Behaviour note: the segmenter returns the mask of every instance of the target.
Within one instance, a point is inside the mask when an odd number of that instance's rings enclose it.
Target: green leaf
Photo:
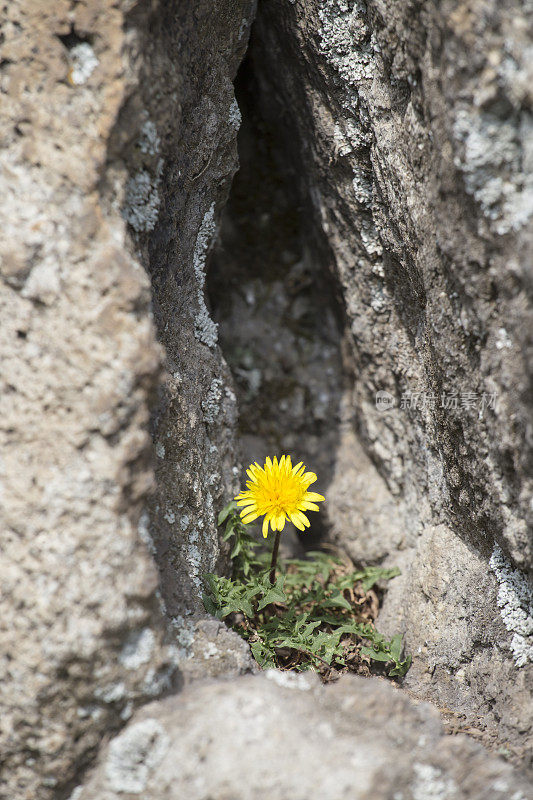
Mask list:
[[[287,598],[283,590],[275,586],[274,586],[268,591],[267,591],[262,600],[258,603],[257,610],[259,611],[263,610],[266,606],[272,603],[285,603]]]
[[[383,662],[387,662],[392,660],[390,654],[386,653],[382,651],[377,651],[373,648],[362,646],[360,648],[360,654],[366,655],[370,657],[374,660]]]
[[[392,568],[384,568],[375,566],[371,566],[364,569],[353,572],[348,575],[342,576],[335,581],[335,585],[341,590],[353,587],[356,582],[361,582],[363,591],[367,592],[380,580],[388,580],[400,574],[400,570],[396,567]]]
[[[250,643],[251,652],[258,664],[264,669],[275,667],[277,666],[275,660],[275,651],[267,646],[262,640]]]
[[[254,613],[253,608],[249,600],[243,597],[237,597],[235,598],[230,598],[221,609],[220,614],[222,618],[228,616],[233,613],[243,612],[249,618],[253,617]]]
[[[218,609],[216,605],[208,594],[204,593],[202,597],[204,607],[207,613],[212,615],[216,617],[218,613]]]
[[[412,661],[411,654],[405,660],[395,665],[393,669],[389,672],[389,676],[404,676],[410,668]]]
[[[351,612],[352,608],[350,603],[337,588],[330,596],[329,598],[320,603],[321,607],[327,608],[332,607],[343,608]]]
[[[237,538],[235,543],[230,554],[230,558],[233,560],[237,555],[241,553],[242,549],[242,541],[238,538]]]
[[[270,554],[250,533],[239,517],[236,504],[234,500],[219,514],[219,524],[225,524],[224,540],[231,542],[232,579],[211,574],[205,575],[206,589],[203,600],[206,611],[219,619],[237,615],[233,626],[250,645],[253,656],[262,668],[283,666],[281,648],[297,651],[304,655],[293,668],[297,670],[316,668],[325,663],[339,667],[346,665],[346,653],[353,650],[354,645],[373,660],[388,663],[388,674],[393,677],[405,675],[410,665],[411,657],[401,661],[402,636],[398,634],[389,641],[369,622],[358,621],[352,616],[358,612],[344,595],[358,580],[366,591],[378,581],[398,574],[399,570],[373,566],[344,575],[340,574],[342,562],[326,553],[310,553],[303,559],[294,559],[280,564],[277,582],[271,586],[269,579]],[[248,618],[244,626],[240,614]],[[366,640],[365,646],[361,647],[361,640]]]
[[[402,573],[397,567],[391,568],[370,567],[365,570],[365,575],[361,580],[362,587],[363,591],[367,592],[380,580],[388,580]]]
[[[253,608],[251,604],[248,600],[244,599],[241,602],[241,606],[239,610],[241,610],[248,618],[252,618],[254,616],[254,612]]]
[[[367,623],[358,623],[353,621],[342,625],[336,629],[335,633],[339,636],[343,634],[352,634],[361,637],[367,638],[372,637],[375,632],[372,626]]]
[[[390,651],[392,659],[396,662],[399,662],[401,656],[402,646],[402,642],[403,638],[401,634],[396,634],[392,639],[390,643]]]
[[[236,521],[234,517],[232,517],[228,520],[222,539],[227,542],[231,536],[234,535],[234,530],[236,525]]]
[[[235,500],[232,500],[222,509],[218,516],[218,523],[217,521],[218,526],[222,525],[229,515],[237,509],[237,504]]]

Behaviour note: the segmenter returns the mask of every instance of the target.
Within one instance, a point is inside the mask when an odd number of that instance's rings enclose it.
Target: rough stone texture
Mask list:
[[[400,563],[404,570],[387,597],[381,627],[404,630],[415,661],[406,686],[498,733],[520,755],[531,724],[531,595],[523,570],[532,564],[527,528],[531,521],[530,322],[527,221],[531,208],[530,88],[526,3],[368,3],[366,8],[352,0],[263,2],[252,66],[260,114],[289,136],[281,186],[254,194],[250,220],[239,207],[240,236],[268,227],[269,260],[231,272],[238,289],[219,317],[232,360],[244,370],[243,451],[255,458],[267,447],[299,448],[325,476],[332,539],[361,561]],[[232,85],[254,14],[254,0],[43,2],[15,0],[2,6],[1,113],[2,229],[0,274],[1,332],[2,565],[0,798],[64,799],[79,782],[103,738],[114,734],[145,701],[203,676],[238,675],[253,668],[247,646],[218,622],[205,619],[200,606],[201,573],[225,567],[215,530],[215,512],[235,491],[238,470],[232,437],[236,400],[205,297],[206,263],[234,171],[240,113]],[[344,775],[353,796],[416,800],[470,797],[527,797],[507,767],[464,740],[443,740],[432,712],[379,683],[350,682],[295,695],[260,678],[185,690],[182,696],[151,707],[109,745],[106,767],[86,791],[159,797],[216,790],[216,768],[191,778],[199,754],[232,765],[247,745],[253,781],[268,788],[276,759],[288,765],[280,792],[311,797],[320,763],[321,797],[342,797]],[[407,391],[458,394],[447,408],[375,409],[374,392],[387,389],[397,401]],[[342,316],[326,277],[326,261],[339,277],[349,348],[341,345]],[[233,768],[220,792],[239,797],[242,768]],[[216,304],[230,285],[227,260],[220,258]],[[301,200],[296,233],[275,227]],[[310,200],[319,224],[302,244]],[[254,185],[253,152],[243,173],[245,193]],[[233,353],[247,336],[254,354]],[[303,688],[312,678],[275,678]],[[482,395],[497,397],[496,407],[478,407]],[[221,733],[212,742],[211,710]]]
[[[126,193],[126,208],[135,241],[152,278],[154,313],[160,340],[165,347],[167,375],[154,416],[152,433],[155,441],[157,491],[150,509],[148,524],[161,574],[162,592],[168,614],[179,626],[186,615],[201,612],[202,575],[223,566],[216,529],[216,513],[237,492],[237,469],[233,438],[236,410],[231,378],[217,343],[219,332],[208,311],[204,289],[206,260],[215,237],[219,210],[225,202],[237,164],[236,134],[241,120],[232,82],[247,45],[255,0],[220,0],[213,2],[161,4],[147,23],[137,22],[145,33],[137,48],[144,62],[139,93],[125,106],[118,125],[113,149],[118,153],[114,171],[127,168],[134,183],[150,172],[150,155],[143,146],[143,131],[135,135],[144,111],[148,120],[157,120],[157,136],[165,160],[160,172],[156,162],[152,172],[159,198],[158,218],[146,228],[138,225]],[[112,203],[113,183],[108,183]]]
[[[500,743],[513,754],[529,763],[531,758],[531,672],[523,665],[518,667],[505,648],[498,644],[503,640],[501,618],[494,612],[495,598],[494,576],[487,569],[486,560],[454,535],[444,525],[428,531],[421,541],[412,564],[406,567],[386,604],[379,623],[383,631],[406,627],[408,646],[412,648],[413,664],[406,681],[407,686],[433,700],[444,710],[451,709],[466,716],[476,735],[486,729],[485,741],[490,742],[489,733],[494,733],[495,719]]]
[[[181,568],[182,609],[197,601],[198,575],[217,558],[212,508],[231,481],[222,475],[231,435],[232,398],[202,294],[202,264],[213,233],[217,206],[236,166],[235,141],[238,118],[230,82],[246,43],[254,2],[139,2],[53,3],[16,0],[2,6],[1,114],[2,228],[0,282],[2,315],[0,408],[2,542],[0,796],[11,799],[61,797],[91,759],[105,734],[123,726],[136,706],[172,687],[178,662],[195,652],[206,662],[202,674],[245,671],[251,664],[236,638],[179,617],[166,637],[161,608],[175,609],[176,554],[166,552],[164,542],[188,532],[187,566]],[[162,422],[156,430],[156,462],[168,465],[155,513],[161,529],[154,537],[163,566],[163,599],[159,593],[146,500],[154,484],[149,419],[161,374],[162,350],[156,341],[145,265],[153,272],[157,321],[168,352],[168,381],[161,404],[175,416],[172,430]],[[179,331],[171,346],[165,334],[167,322]],[[224,642],[225,652],[217,658],[212,640]],[[173,283],[162,301],[159,291],[167,278]],[[168,505],[164,489],[173,492],[174,505]]]
[[[229,798],[233,800],[293,799],[362,800],[526,800],[532,797],[531,787],[506,764],[464,736],[444,737],[438,714],[429,704],[412,702],[405,694],[380,680],[344,677],[335,685],[323,687],[316,675],[270,671],[265,675],[197,685],[176,697],[145,707],[103,752],[100,764],[76,800],[111,800],[128,794],[150,800]]]
[[[179,654],[180,672],[184,685],[208,677],[235,676],[259,670],[259,666],[252,657],[249,645],[235,632],[229,628],[223,623],[212,618],[198,619],[192,624],[181,629],[181,638],[183,649]],[[186,637],[183,630],[189,633]]]
[[[499,726],[500,735],[522,746],[531,741],[533,645],[532,592],[525,573],[532,568],[532,481],[531,372],[532,332],[531,277],[532,229],[531,4],[515,2],[393,2],[346,0],[273,0],[261,4],[251,54],[262,114],[285,127],[287,156],[300,176],[301,197],[311,201],[341,287],[351,345],[352,399],[359,438],[382,477],[340,435],[336,478],[326,489],[333,539],[364,561],[401,563],[405,573],[387,595],[383,624],[395,630],[401,622],[416,663],[406,682],[413,690],[467,714],[472,724]],[[393,406],[376,406],[376,392],[388,392]],[[383,510],[380,521],[373,498]],[[369,526],[360,523],[371,512]]]

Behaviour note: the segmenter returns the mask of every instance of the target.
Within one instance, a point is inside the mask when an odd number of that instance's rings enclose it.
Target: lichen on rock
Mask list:
[[[489,563],[497,578],[499,585],[497,603],[506,628],[512,635],[510,646],[517,667],[523,667],[529,662],[533,662],[533,587],[525,574],[513,568],[508,559],[506,559],[500,547],[495,545]]]

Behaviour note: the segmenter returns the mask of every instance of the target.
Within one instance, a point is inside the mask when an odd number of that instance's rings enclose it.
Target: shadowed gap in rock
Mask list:
[[[221,346],[234,378],[239,408],[238,435],[243,466],[255,461],[262,463],[267,455],[291,454],[294,463],[301,460],[319,476],[313,488],[326,494],[333,475],[337,447],[341,399],[345,381],[341,354],[342,312],[336,298],[334,279],[327,265],[327,254],[321,251],[308,221],[314,217],[308,208],[298,163],[293,161],[284,124],[268,107],[253,70],[253,59],[249,55],[242,65],[234,87],[242,116],[239,138],[240,169],[234,179],[230,197],[223,214],[218,243],[211,260],[208,288],[213,317],[219,326]],[[311,529],[298,537],[301,548],[315,547],[325,534],[325,514],[311,514]]]

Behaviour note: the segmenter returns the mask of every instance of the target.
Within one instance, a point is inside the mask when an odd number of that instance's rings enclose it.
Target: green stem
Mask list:
[[[273,548],[272,555],[270,573],[270,583],[275,585],[276,577],[276,566],[280,540],[281,532],[277,531],[276,536]]]

